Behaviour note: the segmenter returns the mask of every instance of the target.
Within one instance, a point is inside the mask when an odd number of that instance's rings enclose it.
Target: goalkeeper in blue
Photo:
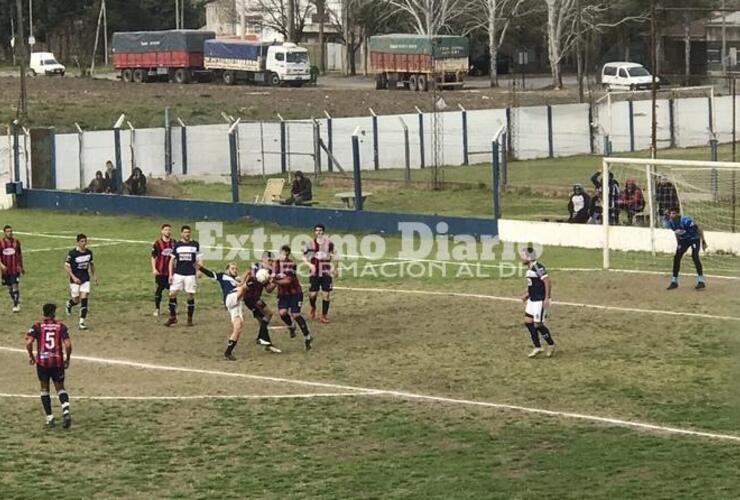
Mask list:
[[[667,289],[672,290],[678,288],[678,279],[682,257],[690,247],[691,254],[697,273],[697,282],[695,289],[700,290],[706,287],[702,264],[700,258],[700,249],[707,250],[707,245],[704,235],[703,229],[699,226],[689,217],[681,214],[679,208],[671,208],[669,211],[669,218],[667,224],[668,228],[675,233],[677,241],[677,247],[673,262],[672,279],[670,284]]]

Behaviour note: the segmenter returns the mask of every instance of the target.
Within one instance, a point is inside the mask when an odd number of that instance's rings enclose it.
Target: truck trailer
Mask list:
[[[406,34],[389,34],[370,37],[369,45],[370,57],[373,70],[376,75],[376,89],[396,89],[400,85],[413,90],[428,91],[434,84],[439,88],[461,88],[469,69],[469,43],[466,37],[458,36],[433,36]]]
[[[210,79],[210,74],[204,69],[204,44],[207,40],[215,38],[215,32],[192,30],[170,30],[166,31],[118,32],[113,34],[112,43],[113,67],[120,71],[122,81],[139,83],[157,80],[167,80],[177,83],[189,83],[194,79]]]
[[[292,43],[272,44],[265,44],[243,41],[213,39],[204,41],[204,68],[212,72],[214,80],[230,85],[239,81],[276,86],[284,83],[291,86],[300,86],[311,81],[309,56],[307,50]]]

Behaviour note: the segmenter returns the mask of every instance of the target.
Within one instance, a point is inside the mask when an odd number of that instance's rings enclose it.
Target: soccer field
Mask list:
[[[687,276],[677,292],[666,293],[667,267],[649,268],[666,274],[637,274],[599,271],[600,251],[546,247],[541,260],[552,270],[554,306],[549,324],[559,348],[554,358],[528,359],[529,339],[522,323],[525,280],[498,267],[498,261],[481,263],[491,276],[344,276],[337,280],[329,325],[309,322],[316,344],[309,354],[281,328],[270,332],[283,354],[269,354],[255,346],[256,323],[249,318],[233,364],[220,356],[230,329],[217,284],[200,279],[194,327],[165,328],[151,315],[153,290],[148,253],[161,223],[193,222],[14,210],[2,213],[23,243],[27,272],[22,283],[22,313],[11,316],[8,294],[0,296],[3,324],[0,336],[0,468],[4,498],[27,498],[53,495],[60,498],[544,498],[734,498],[740,485],[740,407],[737,279],[710,279],[706,291],[694,292]],[[78,231],[88,235],[101,282],[90,295],[89,331],[78,332],[75,315],[67,321],[75,348],[67,378],[74,421],[72,429],[44,430],[35,372],[23,353],[23,335],[48,300],[62,305],[68,296],[62,262]],[[252,222],[227,223],[230,233],[246,233],[258,227]],[[226,263],[206,260],[207,267],[220,268]],[[390,237],[389,254],[401,244]],[[404,266],[388,257],[385,266]],[[693,271],[688,257],[683,271]]]

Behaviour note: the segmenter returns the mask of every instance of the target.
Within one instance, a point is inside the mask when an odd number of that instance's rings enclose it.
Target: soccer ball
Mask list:
[[[256,280],[260,283],[265,283],[269,280],[270,276],[270,271],[267,269],[262,268],[257,271],[255,276]]]

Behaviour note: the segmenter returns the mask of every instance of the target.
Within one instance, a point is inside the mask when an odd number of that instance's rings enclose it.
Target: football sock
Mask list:
[[[697,282],[702,283],[706,282],[704,276],[700,274],[697,278]]]
[[[169,300],[169,313],[171,317],[176,317],[177,315],[177,299],[176,297],[172,298],[172,296]]]
[[[678,278],[677,276],[673,276],[671,279],[671,282],[674,283],[678,283]]]
[[[282,315],[280,316],[284,323],[290,328],[294,326],[291,317],[287,312],[285,315]]]
[[[72,309],[73,307],[77,305],[77,304],[74,300],[70,299],[67,304],[68,308]]]
[[[328,300],[322,300],[322,315],[326,316],[328,313],[330,305],[330,301]]]
[[[310,305],[312,309],[314,309],[316,308],[317,298],[316,296],[311,296],[313,297],[309,297]]]
[[[539,336],[537,329],[533,323],[524,323],[527,328],[530,334],[532,342],[534,346],[534,347],[539,348],[541,347]]]
[[[52,416],[51,399],[48,391],[42,391],[40,396],[43,408],[46,415],[48,417]]]
[[[155,292],[155,296],[154,300],[156,309],[159,310],[161,305],[163,288],[161,285],[157,285],[157,288]]]
[[[266,321],[262,320],[261,319],[259,329],[258,338],[270,343],[271,343],[271,339],[269,333],[268,327],[268,323]]]
[[[237,344],[237,340],[229,340],[227,344],[227,347],[225,353],[227,355],[233,354],[232,353],[235,348]]]
[[[14,306],[18,306],[20,301],[20,293],[19,289],[13,290],[11,297],[12,297]]]
[[[81,298],[80,318],[83,319],[87,318],[88,308],[88,298],[83,298],[82,300]]]
[[[189,320],[192,320],[193,318],[194,313],[195,309],[195,300],[193,299],[188,299],[187,304],[187,315]]]
[[[310,334],[307,324],[305,320],[302,316],[298,316],[295,320],[295,321],[299,326],[304,336],[309,336]]]
[[[61,404],[63,414],[66,414],[70,412],[69,394],[65,391],[67,390],[62,390],[58,392],[58,397]]]
[[[544,324],[540,324],[537,330],[542,336],[549,346],[550,345],[554,345],[554,341],[551,336],[551,334],[549,330]]]

